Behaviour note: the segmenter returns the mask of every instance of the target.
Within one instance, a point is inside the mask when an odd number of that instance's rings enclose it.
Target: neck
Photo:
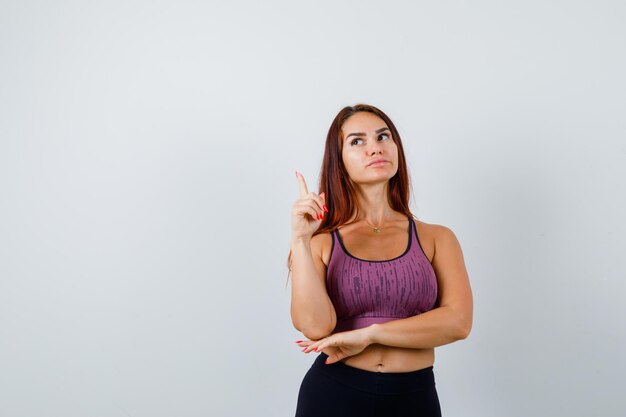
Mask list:
[[[357,189],[357,196],[360,209],[360,214],[358,220],[363,220],[373,226],[381,226],[395,217],[395,213],[389,204],[387,196],[388,190],[387,183],[382,184],[375,184],[365,185],[361,184]]]

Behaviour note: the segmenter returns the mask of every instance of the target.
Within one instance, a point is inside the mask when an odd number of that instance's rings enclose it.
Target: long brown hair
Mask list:
[[[398,172],[389,180],[388,195],[388,200],[392,209],[402,213],[411,218],[416,218],[409,209],[410,191],[410,180],[400,134],[391,120],[383,111],[373,106],[365,104],[357,104],[353,106],[347,106],[340,110],[331,124],[326,138],[325,149],[319,180],[318,193],[325,193],[326,204],[329,210],[312,236],[334,230],[341,225],[354,223],[359,216],[360,209],[356,192],[349,180],[349,176],[343,163],[342,154],[344,139],[341,129],[345,121],[351,116],[358,112],[370,112],[381,118],[387,125],[398,148]],[[291,271],[292,250],[290,250],[287,260],[288,273],[287,282]],[[356,214],[354,222],[347,223],[354,214]]]

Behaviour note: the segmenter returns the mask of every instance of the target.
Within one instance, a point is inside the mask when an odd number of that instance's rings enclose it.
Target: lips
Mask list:
[[[380,158],[375,160],[374,160],[367,164],[367,166],[369,166],[376,163],[381,162],[389,162],[389,161],[385,159]]]

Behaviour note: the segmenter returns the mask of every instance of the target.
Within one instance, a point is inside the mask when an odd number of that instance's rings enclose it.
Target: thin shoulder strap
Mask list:
[[[419,247],[419,251],[418,251],[430,264],[430,261],[425,252],[418,235],[417,228],[415,221],[412,218],[414,234],[416,243],[416,251],[418,246]]]
[[[338,250],[335,246],[340,246],[335,229],[331,231],[331,250],[328,262],[328,266],[330,266],[332,261],[336,256],[334,256],[335,251]]]

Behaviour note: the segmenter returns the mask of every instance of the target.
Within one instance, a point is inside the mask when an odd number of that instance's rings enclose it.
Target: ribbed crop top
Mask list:
[[[337,323],[333,333],[366,327],[375,323],[380,323],[421,314],[435,307],[438,291],[437,279],[434,270],[419,241],[415,224],[412,218],[409,218],[409,238],[407,247],[402,255],[392,259],[380,261],[359,259],[353,256],[346,250],[338,230],[332,231],[332,248],[326,276],[327,291],[336,311]]]

